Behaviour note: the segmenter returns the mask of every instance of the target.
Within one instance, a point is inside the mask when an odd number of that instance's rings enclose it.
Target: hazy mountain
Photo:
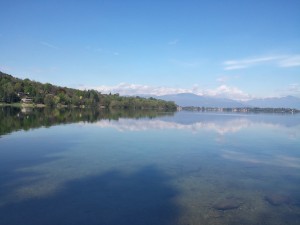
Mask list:
[[[185,106],[208,107],[227,107],[231,108],[236,107],[250,107],[271,108],[295,108],[300,109],[300,98],[289,96],[279,98],[275,98],[255,99],[243,102],[236,101],[236,100],[221,98],[217,98],[206,96],[201,96],[190,93],[182,93],[180,94],[175,94],[159,96],[153,96],[153,97],[169,101],[174,101],[177,105],[185,107]]]
[[[185,107],[186,106],[208,107],[245,107],[245,104],[242,103],[234,100],[229,99],[217,98],[206,96],[201,96],[189,93],[180,93],[182,94],[178,94],[166,95],[155,97],[164,100],[170,101],[174,101],[177,105]]]
[[[292,96],[285,96],[287,97],[276,98],[272,98],[256,99],[250,100],[245,103],[248,105],[254,107],[259,107],[264,108],[262,107],[277,108],[295,108],[300,109],[300,98],[299,98]]]

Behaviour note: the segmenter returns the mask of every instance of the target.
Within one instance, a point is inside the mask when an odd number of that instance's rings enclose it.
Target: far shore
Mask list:
[[[177,111],[183,111],[181,110],[188,111],[209,112],[222,112],[227,113],[225,112],[242,113],[273,113],[277,114],[282,113],[300,113],[300,110],[296,109],[288,108],[260,108],[256,107],[234,108],[229,108],[207,107],[177,107]],[[82,105],[78,106],[72,105],[65,105],[59,104],[53,107],[50,107],[44,104],[26,103],[8,103],[0,102],[0,107],[6,106],[24,108],[94,108],[94,107],[88,106]],[[106,107],[102,106],[96,107],[98,106],[94,106],[97,108],[102,109],[106,109]],[[161,109],[151,109],[154,110],[163,110]],[[146,110],[148,109],[144,108],[140,110]]]

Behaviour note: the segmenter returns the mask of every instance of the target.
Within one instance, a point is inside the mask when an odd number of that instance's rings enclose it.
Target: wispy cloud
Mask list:
[[[179,43],[179,39],[175,39],[170,41],[169,40],[168,45],[175,45]]]
[[[40,44],[45,46],[49,48],[56,49],[60,49],[58,47],[54,45],[44,41],[41,41]]]
[[[270,97],[284,97],[288,95],[294,96],[296,97],[300,97],[300,83],[299,83],[295,82],[297,83],[292,83],[284,86],[280,88],[275,89],[275,93],[277,93],[271,96],[267,96]]]
[[[293,83],[281,89],[278,89],[277,92],[280,93],[280,96],[284,96],[288,95],[299,96],[300,98],[300,84],[298,83]]]
[[[291,67],[300,66],[300,55],[296,55],[288,57],[287,57],[279,62],[279,66],[282,67]]]
[[[120,84],[112,86],[107,86],[103,85],[101,86],[91,87],[81,86],[80,89],[95,89],[103,93],[118,93],[122,95],[128,95],[132,96],[139,95],[153,95],[158,96],[170,94],[191,93],[202,96],[207,96],[227,98],[238,100],[247,100],[253,98],[249,95],[238,88],[225,85],[224,84],[215,88],[208,89],[200,88],[196,85],[190,88],[178,88],[159,86],[153,86],[137,84],[120,83]]]
[[[223,62],[224,70],[231,70],[242,69],[251,67],[259,65],[272,64],[279,67],[291,67],[300,66],[300,55],[270,55],[272,56],[255,57],[246,59],[236,60],[230,60]]]
[[[223,63],[225,67],[223,68],[226,70],[232,70],[246,68],[254,66],[260,64],[270,62],[277,60],[281,58],[280,56],[270,56],[266,57],[261,57],[248,59],[236,60],[232,60],[226,61]]]
[[[221,76],[217,78],[216,79],[217,82],[224,84],[231,80],[235,79],[239,79],[241,77],[238,75],[231,75],[229,76]]]
[[[228,81],[229,77],[227,76],[222,76],[220,77],[219,77],[215,80],[218,82],[222,83],[226,83]]]
[[[300,84],[298,83],[292,83],[294,84],[290,84],[288,88],[288,91],[296,93],[300,93]]]
[[[276,154],[271,154],[273,155],[268,154],[260,155],[258,156],[244,152],[241,152],[229,150],[222,150],[222,158],[238,161],[256,164],[261,164],[284,167],[296,168],[300,168],[300,158],[298,157],[293,157],[284,155]]]
[[[200,60],[194,60],[186,61],[184,60],[170,59],[169,62],[177,66],[188,68],[192,68],[199,67],[201,64]]]

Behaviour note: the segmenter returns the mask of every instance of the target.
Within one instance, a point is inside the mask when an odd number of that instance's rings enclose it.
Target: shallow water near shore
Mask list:
[[[286,114],[249,114],[227,113],[185,112],[166,113],[162,112],[121,112],[67,111],[46,111],[42,109],[27,112],[9,108],[1,108],[0,165],[0,224],[12,225],[27,224],[103,224],[107,225],[168,224],[192,225],[205,224],[300,224],[300,115]]]

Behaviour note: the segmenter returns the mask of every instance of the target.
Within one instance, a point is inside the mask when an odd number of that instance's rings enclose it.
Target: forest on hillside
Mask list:
[[[0,72],[0,102],[7,103],[17,103],[25,99],[34,104],[42,104],[49,107],[62,106],[91,107],[134,109],[160,109],[173,110],[177,107],[174,102],[166,101],[153,98],[129,97],[120,96],[119,94],[103,94],[95,90],[82,90],[58,86],[47,83],[45,84],[27,79],[20,79],[4,73]]]

